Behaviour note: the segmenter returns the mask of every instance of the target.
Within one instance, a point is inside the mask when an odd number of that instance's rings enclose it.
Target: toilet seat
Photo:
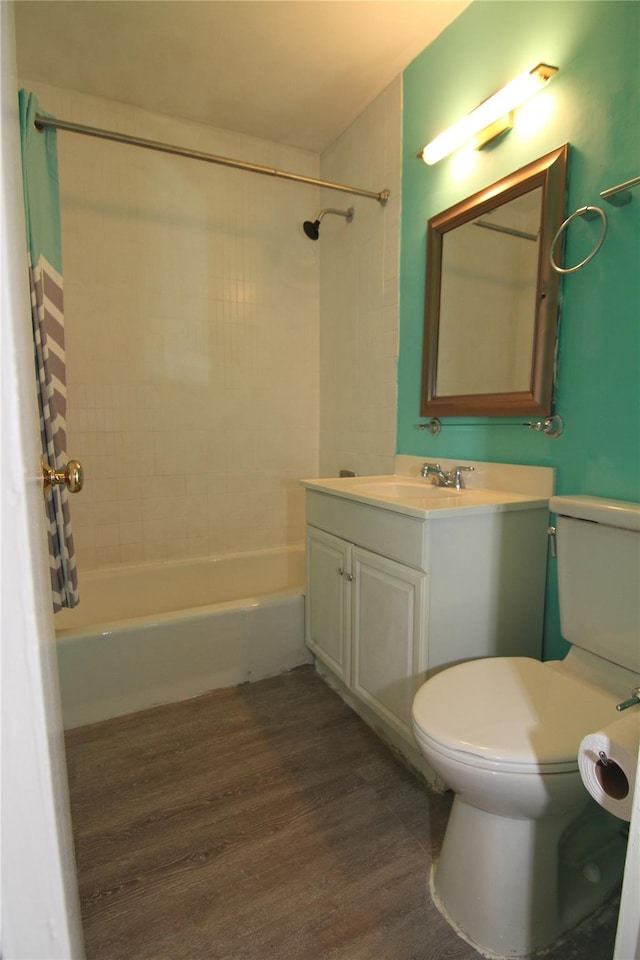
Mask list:
[[[577,771],[578,747],[585,734],[612,722],[616,717],[614,695],[567,672],[557,662],[544,663],[528,658],[504,657],[470,661],[456,665],[434,676],[418,692],[413,703],[413,722],[416,737],[436,752],[473,766],[516,773],[557,773]]]

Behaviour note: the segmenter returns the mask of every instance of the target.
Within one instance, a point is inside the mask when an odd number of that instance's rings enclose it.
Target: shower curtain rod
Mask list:
[[[247,162],[198,151],[156,141],[150,140],[45,116],[36,113],[34,122],[35,128],[41,131],[44,127],[48,127],[136,146],[148,149],[270,176],[300,182],[377,200],[384,207],[390,195],[388,190],[375,192],[309,177]]]
[[[481,220],[477,220],[473,222],[475,226],[480,227],[530,241],[537,242],[539,238],[538,235],[536,235],[513,228],[504,226],[498,224],[486,222]]]

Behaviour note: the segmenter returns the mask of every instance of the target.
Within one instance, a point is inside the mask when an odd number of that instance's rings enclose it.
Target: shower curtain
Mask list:
[[[35,113],[40,112],[35,95],[21,89],[19,94],[22,164],[36,380],[40,417],[41,443],[44,458],[53,469],[63,469],[67,461],[66,440],[66,383],[60,223],[56,134],[50,128],[40,133],[34,126]],[[67,490],[58,485],[50,487],[46,499],[46,512],[48,523],[48,542],[53,610],[75,606],[78,601],[78,582]]]

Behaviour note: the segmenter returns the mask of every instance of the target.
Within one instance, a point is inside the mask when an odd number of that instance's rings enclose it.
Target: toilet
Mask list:
[[[578,768],[578,749],[582,738],[620,718],[616,708],[640,682],[640,505],[590,497],[553,497],[549,507],[557,516],[556,526],[561,633],[572,646],[565,660],[544,662],[522,657],[491,658],[460,663],[431,677],[418,691],[412,709],[413,730],[419,749],[439,778],[456,793],[439,858],[431,869],[430,886],[433,902],[458,933],[487,957],[521,957],[544,948],[603,903],[623,878],[627,825],[597,805],[585,790]]]

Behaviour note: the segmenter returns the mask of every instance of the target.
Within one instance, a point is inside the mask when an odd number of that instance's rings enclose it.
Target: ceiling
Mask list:
[[[38,81],[297,147],[321,153],[412,60],[468,6],[469,0],[408,0],[154,0],[19,0],[15,3],[18,69],[21,80]]]

